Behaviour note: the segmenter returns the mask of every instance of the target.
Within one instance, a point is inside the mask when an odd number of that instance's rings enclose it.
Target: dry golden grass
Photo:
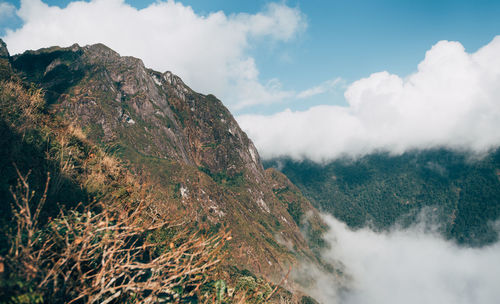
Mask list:
[[[168,199],[168,195],[159,195],[147,181],[147,176],[139,179],[116,158],[104,152],[89,141],[81,128],[61,122],[43,111],[45,104],[42,90],[24,87],[20,82],[6,81],[0,83],[0,102],[4,113],[0,113],[20,134],[29,129],[41,130],[51,148],[47,150],[46,159],[54,163],[57,168],[45,185],[45,192],[40,196],[35,195],[28,183],[28,175],[23,175],[17,170],[19,180],[17,186],[11,189],[13,197],[14,231],[11,235],[9,255],[0,258],[0,266],[6,266],[0,273],[5,278],[14,278],[23,284],[7,292],[19,302],[30,299],[27,303],[41,301],[48,302],[105,303],[178,301],[180,297],[196,295],[201,302],[212,303],[216,300],[213,291],[199,289],[217,273],[214,269],[220,263],[222,246],[231,237],[223,230],[213,237],[196,237],[178,220],[172,220],[174,214],[179,218],[181,214]],[[45,202],[50,181],[50,191],[56,191],[66,178],[76,182],[90,194],[104,202],[76,208],[63,213],[41,225],[38,221]],[[226,295],[225,303],[266,303],[277,290],[270,290],[268,285],[261,283],[262,287],[251,290],[241,289],[230,296]],[[160,241],[147,238],[152,232],[173,229],[177,232],[173,236]]]
[[[70,134],[82,141],[86,140],[87,138],[85,134],[82,129],[74,124],[70,124],[67,129],[69,134]]]
[[[57,218],[53,219],[44,227],[38,227],[38,217],[45,201],[49,182],[48,178],[43,196],[37,203],[33,202],[34,192],[30,190],[27,178],[18,171],[19,181],[18,186],[11,190],[14,200],[13,210],[17,226],[6,261],[7,269],[17,277],[32,283],[46,302],[63,301],[70,303],[117,303],[127,300],[144,303],[175,302],[177,298],[197,295],[201,300],[204,296],[207,301],[211,298],[201,294],[200,287],[212,278],[215,267],[220,261],[221,249],[229,235],[226,231],[207,238],[191,236],[187,229],[182,229],[182,224],[161,220],[145,225],[144,212],[147,208],[147,203],[143,201],[136,205],[125,205],[115,208],[100,204],[84,208],[80,211],[73,210],[66,214],[61,212]],[[147,237],[151,232],[175,227],[177,231],[174,236],[162,242],[150,242]],[[159,254],[155,249],[161,246],[165,247]]]
[[[1,114],[4,115],[16,116],[20,114],[24,116],[23,120],[25,124],[28,123],[37,123],[38,115],[45,105],[44,93],[41,89],[37,89],[33,87],[26,89],[19,81],[0,81],[0,93],[2,105],[2,110],[6,112]]]

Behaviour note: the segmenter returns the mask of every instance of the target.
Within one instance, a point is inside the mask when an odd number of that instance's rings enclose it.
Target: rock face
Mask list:
[[[5,43],[1,38],[0,40],[0,58],[7,58],[9,57],[9,53],[7,47]]]
[[[317,231],[323,229],[316,211],[297,189],[290,190],[291,183],[277,172],[264,171],[257,150],[229,112],[215,96],[196,93],[171,72],[160,73],[146,68],[140,59],[122,56],[102,44],[82,47],[76,45],[66,48],[56,47],[28,52],[10,58],[13,68],[25,81],[34,83],[44,88],[50,110],[83,129],[88,138],[129,163],[137,174],[150,181],[159,194],[158,212],[170,216],[178,215],[164,210],[174,210],[187,216],[200,227],[215,229],[225,226],[232,230],[233,238],[228,247],[229,256],[227,263],[241,269],[248,269],[271,280],[279,280],[288,267],[299,259],[316,259],[299,226],[306,226]]]
[[[47,90],[51,103],[57,103],[57,107],[83,126],[87,126],[92,137],[96,140],[106,144],[118,141],[125,146],[150,156],[173,159],[190,165],[206,167],[210,172],[219,173],[228,168],[231,176],[246,168],[261,182],[263,171],[256,149],[221,102],[211,95],[206,96],[196,93],[183,83],[181,79],[170,72],[160,73],[145,68],[141,60],[130,57],[121,57],[115,52],[103,45],[94,45],[81,48],[76,45],[67,49],[50,49],[27,53],[14,57],[13,66],[23,72],[29,80],[42,85]]]
[[[11,69],[9,61],[9,53],[6,45],[2,39],[0,39],[0,80],[5,79],[9,77],[11,73]]]

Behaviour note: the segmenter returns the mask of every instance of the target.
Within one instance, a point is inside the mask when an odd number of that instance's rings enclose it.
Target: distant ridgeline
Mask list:
[[[362,227],[368,223],[378,229],[384,229],[396,224],[407,226],[418,221],[419,216],[424,213],[426,220],[439,224],[440,230],[446,238],[452,239],[463,245],[480,246],[495,242],[498,238],[495,226],[500,214],[500,148],[481,159],[473,159],[469,154],[440,149],[425,151],[409,152],[399,156],[391,156],[387,154],[375,154],[366,156],[356,160],[336,160],[323,166],[309,161],[298,162],[287,159],[276,159],[265,162],[264,166],[279,168],[318,208],[331,214],[354,228]]]

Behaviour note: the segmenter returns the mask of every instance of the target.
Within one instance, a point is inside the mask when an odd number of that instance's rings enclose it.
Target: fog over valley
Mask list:
[[[406,303],[411,304],[427,303],[434,304],[456,304],[477,303],[492,304],[497,303],[500,296],[498,285],[500,281],[500,266],[498,262],[500,255],[500,243],[478,248],[459,246],[452,241],[445,240],[430,224],[419,222],[406,229],[395,227],[385,232],[376,232],[369,228],[352,230],[343,223],[329,215],[323,215],[330,228],[329,232],[325,235],[325,239],[331,247],[323,252],[323,257],[334,264],[341,262],[344,272],[348,278],[345,286],[340,287],[324,273],[316,273],[317,282],[308,289],[315,298],[321,299],[322,303],[334,304],[338,303],[351,304],[373,303],[388,304]]]

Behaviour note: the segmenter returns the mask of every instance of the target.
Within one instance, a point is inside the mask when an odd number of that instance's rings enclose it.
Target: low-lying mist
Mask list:
[[[347,288],[341,288],[338,281],[318,271],[309,270],[309,275],[315,277],[315,284],[307,288],[311,295],[322,303],[329,304],[337,303],[348,304],[375,303],[391,304],[434,303],[438,304],[482,303],[500,303],[500,243],[480,248],[460,247],[451,241],[447,241],[434,230],[421,223],[405,229],[395,228],[387,232],[376,232],[368,228],[353,231],[341,222],[330,216],[323,216],[331,228],[325,235],[325,239],[332,247],[323,253],[324,259],[334,263],[342,263]]]

